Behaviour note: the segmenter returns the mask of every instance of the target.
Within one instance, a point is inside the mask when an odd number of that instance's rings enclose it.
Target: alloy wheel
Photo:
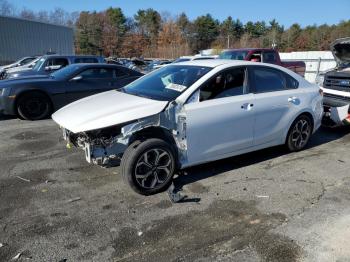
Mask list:
[[[311,127],[308,121],[304,119],[300,119],[295,125],[292,131],[291,138],[291,140],[294,146],[299,149],[303,148],[306,144],[307,143],[311,133]]]
[[[158,148],[148,150],[141,155],[138,160],[136,164],[135,173],[135,178],[138,184],[142,187],[146,189],[152,189],[166,182],[170,175],[174,164],[170,155],[166,150]]]

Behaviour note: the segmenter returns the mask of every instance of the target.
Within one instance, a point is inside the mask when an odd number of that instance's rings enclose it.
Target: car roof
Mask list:
[[[86,68],[90,67],[101,68],[99,67],[104,68],[109,68],[107,67],[114,68],[122,68],[120,67],[126,68],[121,65],[114,64],[100,63],[73,63],[75,64],[71,64],[67,66],[73,66],[81,68],[86,67]]]
[[[275,49],[269,48],[239,48],[237,49],[224,49],[223,52],[228,51],[272,51]]]
[[[55,54],[52,54],[48,55],[44,55],[41,57],[46,58],[56,58],[54,57],[62,58],[60,57],[65,58],[102,58],[102,56],[92,55],[63,55]]]
[[[260,64],[262,63],[256,63],[248,61],[239,60],[219,59],[203,59],[199,60],[195,60],[183,62],[180,62],[173,65],[182,65],[201,66],[210,67],[212,68],[223,65],[236,66],[245,65]]]

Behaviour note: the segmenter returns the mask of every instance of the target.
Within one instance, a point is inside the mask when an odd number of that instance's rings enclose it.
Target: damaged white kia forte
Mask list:
[[[120,163],[123,176],[132,189],[138,193],[148,195],[162,191],[168,187],[176,171],[191,166],[281,144],[285,144],[290,151],[297,151],[304,148],[313,132],[319,128],[323,112],[321,93],[318,86],[310,83],[288,69],[268,64],[218,59],[194,61],[169,65],[142,77],[118,91],[111,91],[88,97],[70,104],[53,114],[52,118],[62,127],[64,137],[67,142],[83,149],[88,162],[104,166]]]

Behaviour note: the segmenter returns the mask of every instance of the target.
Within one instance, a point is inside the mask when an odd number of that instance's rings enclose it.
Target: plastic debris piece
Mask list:
[[[258,195],[255,197],[260,198],[269,198],[269,196],[267,195]]]
[[[40,191],[44,193],[48,192],[48,189],[43,189]]]
[[[32,182],[28,179],[26,179],[19,176],[15,176],[18,178],[23,181],[28,182]]]
[[[66,202],[70,203],[75,202],[81,200],[81,198],[79,197],[74,198],[70,199]]]
[[[142,236],[143,232],[139,231],[138,234],[138,236]]]
[[[180,202],[186,198],[188,197],[185,195],[181,195],[179,191],[179,190],[176,189],[174,184],[173,182],[167,191],[169,197],[171,201],[171,202],[175,203],[179,203]]]
[[[2,243],[0,243],[0,248],[4,247],[6,244]]]
[[[18,253],[14,258],[13,256],[12,260],[17,260],[21,257],[22,253],[21,251],[20,253]]]

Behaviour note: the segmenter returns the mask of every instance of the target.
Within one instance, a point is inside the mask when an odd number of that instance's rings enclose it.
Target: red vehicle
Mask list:
[[[224,59],[243,60],[250,61],[267,63],[279,65],[283,67],[287,68],[297,73],[303,77],[305,73],[306,64],[302,61],[295,61],[291,62],[281,61],[278,51],[274,49],[262,48],[247,48],[245,49],[227,49],[222,52],[219,56],[220,59]]]

